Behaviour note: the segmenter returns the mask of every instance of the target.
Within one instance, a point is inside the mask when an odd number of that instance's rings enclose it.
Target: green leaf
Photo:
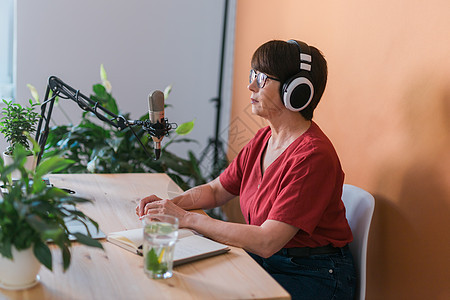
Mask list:
[[[50,240],[56,242],[58,242],[62,240],[64,233],[63,229],[61,228],[52,228],[44,231],[42,235],[44,240]]]
[[[13,258],[11,250],[12,246],[10,242],[10,241],[1,239],[3,240],[2,241],[0,244],[0,254],[5,257],[11,259]]]
[[[102,81],[106,81],[107,79],[107,75],[103,64],[101,64],[100,69],[100,77]]]
[[[194,127],[194,123],[195,119],[189,122],[184,123],[180,125],[176,128],[176,133],[179,135],[186,135],[190,133],[193,129]]]
[[[43,240],[51,240],[56,241],[61,239],[61,237],[64,233],[63,229],[54,224],[52,224],[45,220],[41,217],[37,215],[28,215],[27,214],[26,219],[28,223],[36,232],[41,234],[42,241]]]
[[[48,246],[44,243],[40,241],[38,241],[34,244],[33,251],[33,252],[36,258],[47,268],[51,271],[52,269],[52,255],[50,250]]]
[[[164,91],[164,98],[166,101],[172,89],[172,84],[171,84],[167,86]]]
[[[107,96],[107,92],[104,86],[100,84],[96,84],[93,86],[93,90],[96,95],[101,98],[106,98]],[[98,99],[93,99],[96,100]],[[101,102],[103,101],[98,101]]]
[[[32,151],[33,153],[37,153],[41,151],[40,147],[37,141],[33,138],[31,136],[28,132],[23,133],[26,135],[27,139],[31,142],[33,146]]]
[[[47,187],[44,181],[39,177],[34,177],[33,182],[32,189],[33,193],[39,193],[41,192]]]
[[[43,161],[37,166],[36,171],[36,176],[43,176],[51,172],[68,166],[74,162],[63,158],[54,156],[47,159]]]
[[[68,193],[60,189],[55,187],[50,187],[52,188],[47,189],[45,195],[48,199],[60,199],[64,197],[68,197]],[[41,182],[43,182],[42,180]],[[88,201],[87,199],[86,201]],[[61,202],[63,202],[62,200]]]
[[[92,202],[92,200],[85,198],[78,197],[74,196],[66,196],[62,199],[60,199],[61,203],[74,205],[78,203],[87,203]],[[85,216],[83,212],[79,211],[73,211],[66,209],[66,211],[73,213],[78,216]],[[66,195],[67,195],[67,193],[57,188],[52,188],[52,191],[56,191],[56,190],[60,191]]]
[[[93,247],[97,247],[98,248],[103,249],[103,248],[102,244],[98,241],[94,239],[87,235],[80,233],[73,233],[73,236],[75,236],[77,241],[82,244]]]
[[[188,151],[189,161],[190,161],[193,168],[194,169],[196,174],[201,174],[200,165],[199,167],[198,161],[193,152],[192,151]]]
[[[70,265],[71,258],[71,254],[69,248],[65,245],[64,245],[61,250],[62,250],[63,266],[64,273],[67,270]]]
[[[34,100],[38,103],[40,103],[40,101],[38,93],[36,89],[33,85],[29,84],[25,85],[28,87]]]
[[[147,270],[149,270],[155,272],[159,269],[159,266],[158,257],[154,249],[152,247],[148,252],[146,258],[146,264]]]

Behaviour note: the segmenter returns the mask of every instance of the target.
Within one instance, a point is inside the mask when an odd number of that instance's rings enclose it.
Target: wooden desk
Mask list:
[[[143,258],[120,248],[106,241],[102,241],[105,251],[74,243],[72,250],[72,263],[66,273],[62,273],[62,264],[59,250],[53,249],[53,273],[42,267],[40,273],[40,284],[27,290],[19,291],[7,291],[0,288],[0,299],[150,299],[290,299],[289,294],[240,248],[232,247],[228,253],[214,257],[175,267],[173,277],[166,280],[153,280],[146,277],[143,270]],[[76,195],[94,200],[92,204],[83,204],[80,209],[99,223],[101,230],[106,234],[117,231],[136,228],[143,226],[134,213],[138,200],[147,195],[155,194],[161,197],[172,197],[182,191],[166,174],[58,174],[49,176],[54,186],[76,190]]]

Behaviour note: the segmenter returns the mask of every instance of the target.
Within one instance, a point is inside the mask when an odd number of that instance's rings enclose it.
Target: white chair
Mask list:
[[[366,288],[366,263],[368,238],[370,226],[375,204],[374,197],[366,191],[358,187],[347,184],[344,184],[342,197],[346,210],[346,216],[353,234],[353,242],[348,245],[353,256],[357,275],[357,282],[356,295],[355,299],[365,300]]]

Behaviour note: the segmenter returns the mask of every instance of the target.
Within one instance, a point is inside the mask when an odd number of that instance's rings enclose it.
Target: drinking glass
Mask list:
[[[143,220],[144,224],[144,243],[143,247],[144,255],[144,271],[148,277],[155,279],[164,279],[172,277],[173,273],[173,261],[174,249],[178,236],[178,219],[174,216],[158,214],[146,216]]]

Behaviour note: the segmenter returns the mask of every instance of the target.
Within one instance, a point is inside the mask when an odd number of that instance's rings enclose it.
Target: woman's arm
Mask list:
[[[207,209],[217,207],[222,205],[237,196],[230,193],[224,188],[220,182],[219,177],[218,177],[211,182],[193,188],[187,191],[179,196],[173,198],[172,201],[180,207],[187,210],[198,209]]]
[[[265,258],[269,257],[281,249],[288,241],[292,239],[299,229],[286,223],[274,220],[267,220],[260,226],[251,225],[226,222],[210,218],[209,216],[195,213],[187,212],[179,223],[217,241],[223,243],[239,247]]]

